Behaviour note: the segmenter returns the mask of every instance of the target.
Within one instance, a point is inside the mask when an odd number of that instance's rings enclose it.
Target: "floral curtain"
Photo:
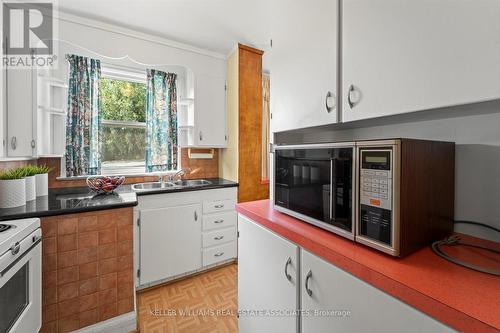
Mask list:
[[[101,133],[101,120],[99,114],[100,105],[99,82],[101,71],[100,61],[98,60],[75,55],[67,55],[66,58],[69,63],[68,106],[66,121],[66,176],[94,175],[100,173],[101,161],[100,155],[101,151],[101,145],[100,141]]]
[[[145,158],[146,166],[146,172],[175,170],[177,167],[177,111],[176,74],[163,72],[157,70],[147,69],[147,91],[146,114],[146,154]]]

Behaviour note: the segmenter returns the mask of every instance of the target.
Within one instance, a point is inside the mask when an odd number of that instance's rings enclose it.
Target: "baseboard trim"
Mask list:
[[[214,270],[236,263],[237,263],[237,258],[232,258],[221,262],[206,266],[205,266],[200,269],[169,278],[157,281],[147,284],[140,286],[136,286],[136,293],[148,291],[157,288],[173,283],[199,275]]]
[[[137,319],[135,311],[111,318],[105,321],[100,322],[83,328],[72,332],[74,333],[126,333],[137,330]]]

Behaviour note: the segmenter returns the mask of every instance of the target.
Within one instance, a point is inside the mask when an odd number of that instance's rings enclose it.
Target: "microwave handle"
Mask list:
[[[330,217],[330,222],[333,218],[333,201],[334,193],[336,193],[336,191],[334,191],[334,177],[336,173],[335,170],[335,164],[336,166],[335,160],[337,159],[333,158],[331,159],[330,160],[330,205],[329,209]]]

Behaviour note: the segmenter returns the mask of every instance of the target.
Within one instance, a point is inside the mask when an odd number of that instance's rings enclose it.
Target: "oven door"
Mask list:
[[[13,333],[38,332],[41,326],[41,244],[38,240],[37,243],[27,251],[21,255],[0,273],[0,333]],[[2,256],[11,256],[10,251]]]
[[[353,239],[353,205],[354,145],[342,143],[342,144],[308,145],[286,146],[276,147],[274,153],[275,158],[274,181],[274,206],[278,210],[323,228]]]

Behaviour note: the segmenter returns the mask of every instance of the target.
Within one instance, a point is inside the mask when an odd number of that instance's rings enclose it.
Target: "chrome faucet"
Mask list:
[[[189,173],[191,173],[191,168],[184,168],[173,174],[167,175],[166,175],[169,182],[174,182],[175,178],[177,177],[181,178],[185,175]]]

